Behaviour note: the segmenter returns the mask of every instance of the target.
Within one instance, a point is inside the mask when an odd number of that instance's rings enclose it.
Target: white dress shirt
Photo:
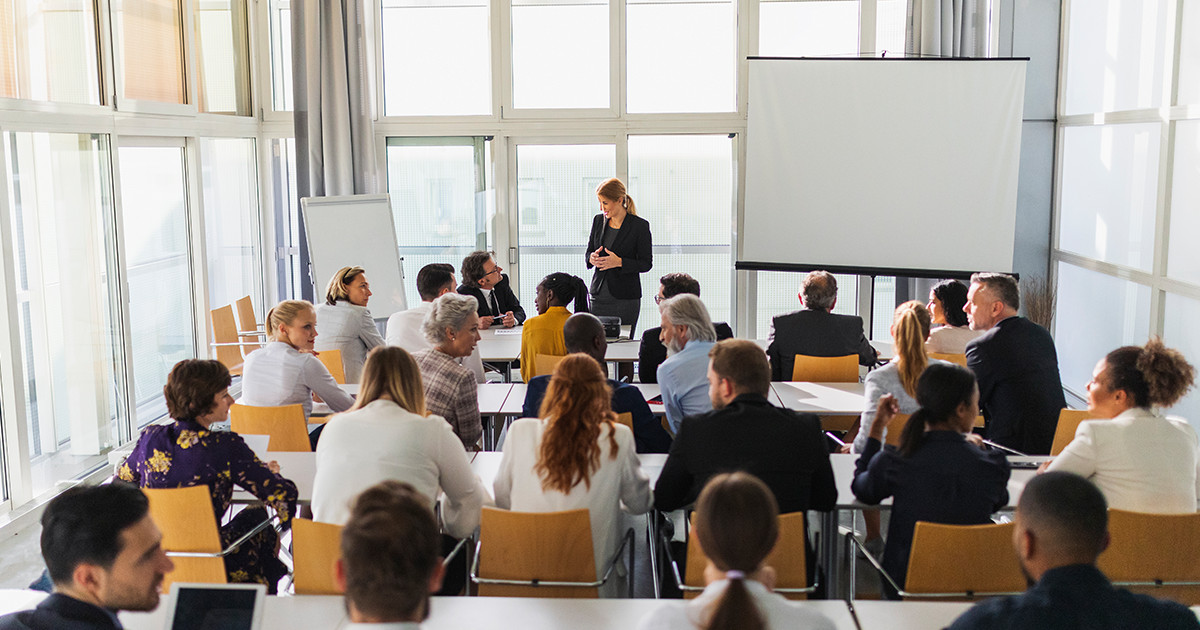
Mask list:
[[[392,479],[409,483],[430,499],[431,508],[442,490],[446,495],[442,513],[446,533],[457,538],[469,536],[479,525],[482,505],[493,503],[487,490],[471,469],[464,447],[445,420],[435,415],[423,417],[406,410],[390,400],[376,400],[361,408],[332,418],[324,430],[316,451],[316,469],[312,501],[314,521],[344,525],[350,514],[350,504],[359,493],[381,481]]]
[[[400,347],[412,354],[432,347],[431,343],[425,337],[422,328],[423,323],[426,317],[432,309],[432,302],[423,302],[409,309],[395,313],[388,318],[386,329],[386,345]],[[484,370],[478,343],[470,356],[457,360],[475,375],[477,383],[485,383]]]
[[[799,629],[814,630],[833,630],[837,627],[829,618],[816,611],[805,608],[803,603],[790,602],[782,596],[772,592],[759,582],[745,579],[744,584],[765,622],[765,627],[769,630]],[[700,595],[689,601],[666,602],[641,619],[638,630],[696,630],[706,627],[707,617],[729,583],[729,580],[722,579],[709,584]]]
[[[1073,440],[1048,466],[1048,470],[1072,472],[1090,479],[1105,494],[1109,507],[1130,511],[1165,514],[1195,512],[1200,491],[1200,445],[1195,430],[1183,419],[1158,415],[1145,408],[1128,409],[1111,420],[1088,420],[1080,423]]]
[[[366,307],[355,305],[345,300],[340,300],[334,305],[322,304],[315,307],[318,335],[314,344],[314,349],[319,352],[325,350],[341,350],[346,382],[358,384],[367,353],[373,348],[384,344],[384,339],[379,333],[371,313]]]
[[[241,404],[255,406],[278,406],[302,403],[306,417],[312,414],[312,393],[316,392],[334,412],[344,411],[354,404],[353,398],[340,388],[321,361],[310,353],[301,353],[285,342],[274,341],[246,356],[243,372]]]

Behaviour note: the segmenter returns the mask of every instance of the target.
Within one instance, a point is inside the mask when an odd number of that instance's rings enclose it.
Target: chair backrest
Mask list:
[[[885,440],[885,444],[895,447],[899,447],[901,435],[910,418],[910,414],[896,414],[888,424]]]
[[[1124,584],[1129,588],[1159,597],[1175,600],[1190,606],[1200,604],[1200,586],[1172,586],[1170,582],[1200,582],[1200,513],[1172,514],[1151,514],[1109,509],[1110,546],[1099,557],[1097,565],[1114,584],[1161,581],[1167,584],[1161,587],[1136,588],[1132,585]]]
[[[792,381],[823,382],[859,382],[858,355],[850,355],[835,357],[818,357],[796,354],[792,377]]]
[[[230,304],[213,310],[210,314],[213,331],[213,342],[217,344],[236,344],[240,342],[234,318],[233,308]],[[240,346],[235,345],[214,345],[216,359],[228,368],[232,374],[241,375],[244,360]]]
[[[632,412],[626,412],[617,414],[617,422],[626,426],[630,428],[631,432],[633,430],[632,417]]]
[[[337,383],[342,384],[346,383],[345,371],[342,356],[342,351],[339,349],[321,350],[316,357],[323,363]]]
[[[343,526],[334,524],[320,523],[311,520],[298,518],[293,520],[292,531],[293,535],[294,589],[296,595],[336,595],[345,592],[337,586],[334,574],[336,561],[340,558],[340,539]]]
[[[143,489],[148,498],[150,514],[163,535],[162,546],[166,552],[190,552],[217,553],[222,550],[220,537],[208,487],[203,485],[162,489],[149,488]],[[219,557],[206,558],[172,557],[175,566],[174,570],[166,575],[163,586],[164,592],[168,591],[170,584],[175,582],[224,583],[228,581],[223,559]]]
[[[535,376],[548,375],[552,374],[557,365],[566,357],[561,355],[537,354],[534,359]]]
[[[479,570],[480,577],[495,579],[589,582],[597,580],[592,542],[589,513],[586,509],[559,512],[533,513],[484,508],[481,520]],[[582,587],[524,586],[481,584],[477,594],[481,596],[579,598],[598,598],[598,589]]]
[[[927,356],[931,359],[937,359],[953,363],[967,368],[967,361],[964,353],[940,353],[930,352]]]
[[[298,404],[269,407],[251,406],[238,403],[231,406],[231,430],[240,434],[269,435],[270,439],[268,446],[268,451],[299,452],[311,452],[311,444],[307,431],[307,424],[302,405]]]
[[[765,561],[766,565],[774,568],[776,575],[776,589],[802,589],[808,587],[805,539],[804,512],[779,515],[779,538],[775,546]],[[701,587],[705,585],[703,573],[709,560],[692,536],[688,541],[685,585],[690,586]],[[781,593],[788,599],[807,599],[807,593]],[[699,595],[697,591],[684,591],[684,599],[691,599]]]
[[[243,353],[247,354],[257,348],[254,346],[261,346],[262,337],[259,330],[259,324],[256,317],[251,296],[247,295],[235,301],[238,327],[242,341],[252,345],[243,349]]]
[[[912,594],[963,593],[963,600],[969,595],[989,593],[1017,593],[1025,591],[1026,583],[1012,541],[1013,524],[948,525],[919,521],[915,527],[907,575],[904,590]],[[938,601],[947,600],[939,596]]]
[[[1079,424],[1091,415],[1088,410],[1078,410],[1063,408],[1060,412],[1050,453],[1052,455],[1058,455],[1073,439]]]

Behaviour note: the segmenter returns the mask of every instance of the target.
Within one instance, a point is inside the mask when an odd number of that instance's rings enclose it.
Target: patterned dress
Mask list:
[[[288,526],[295,511],[298,492],[293,482],[271,472],[236,433],[222,431],[214,432],[191,420],[178,420],[171,424],[150,426],[144,429],[133,451],[117,472],[118,478],[145,488],[173,488],[205,485],[209,487],[214,513],[219,523],[231,504],[234,484],[245,489],[277,512],[284,527]],[[286,575],[286,567],[277,557],[278,534],[270,526],[225,559],[229,581],[237,583],[264,583],[273,594],[279,579]],[[242,509],[230,522],[220,527],[223,548],[236,540],[266,518],[266,510],[260,506]]]

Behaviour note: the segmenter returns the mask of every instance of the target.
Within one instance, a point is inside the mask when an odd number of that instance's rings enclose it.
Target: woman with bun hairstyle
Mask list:
[[[641,275],[652,268],[652,239],[649,223],[637,214],[636,206],[620,179],[612,178],[600,184],[596,191],[602,212],[594,217],[585,254],[587,268],[595,270],[590,287],[593,306],[592,312],[598,316],[616,316],[626,325],[636,325],[642,298]]]
[[[346,383],[359,383],[361,373],[368,351],[385,343],[367,306],[372,295],[363,267],[353,266],[340,268],[329,281],[324,304],[318,305],[315,310],[319,327],[323,334],[314,344],[315,351],[341,350]]]
[[[526,384],[536,375],[536,356],[542,354],[563,356],[567,354],[563,332],[564,323],[572,314],[565,306],[574,303],[575,312],[589,312],[587,287],[582,279],[576,276],[556,271],[548,275],[537,285],[535,303],[538,315],[526,320],[522,329],[521,348],[521,375]]]

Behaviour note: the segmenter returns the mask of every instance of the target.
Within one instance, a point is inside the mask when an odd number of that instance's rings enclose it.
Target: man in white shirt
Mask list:
[[[388,320],[386,328],[386,344],[400,347],[412,353],[432,347],[431,343],[426,339],[422,330],[422,323],[432,307],[432,302],[445,293],[454,293],[457,285],[454,275],[454,267],[446,263],[432,263],[421,268],[417,276],[417,287],[418,293],[423,301],[419,304],[407,310],[394,313]],[[462,365],[474,373],[478,383],[486,382],[481,356],[477,345],[472,354],[462,360]]]

